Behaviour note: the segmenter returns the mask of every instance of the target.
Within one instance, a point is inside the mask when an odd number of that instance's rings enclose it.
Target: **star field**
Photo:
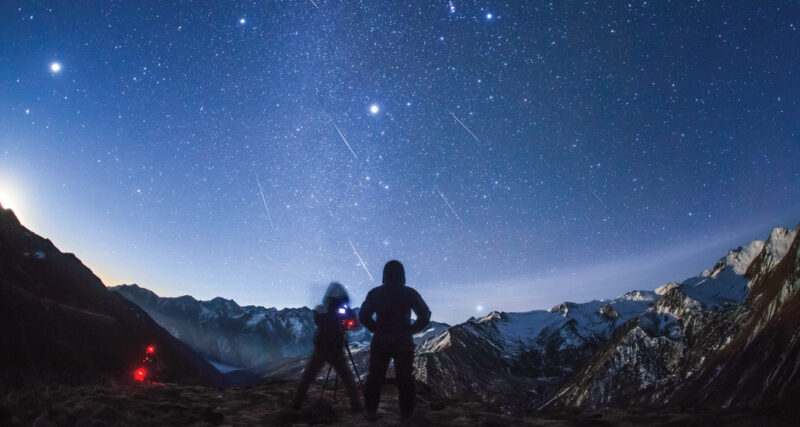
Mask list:
[[[800,6],[795,2],[611,2],[350,2],[298,1],[106,2],[6,1],[0,11],[0,192],[15,194],[22,223],[77,255],[109,285],[135,282],[164,295],[234,298],[238,303],[283,307],[315,304],[329,280],[342,281],[358,302],[379,279],[383,263],[395,257],[406,265],[409,281],[429,301],[436,320],[455,322],[493,310],[518,311],[545,308],[566,299],[577,301],[613,297],[632,288],[649,289],[708,269],[729,248],[766,235],[773,226],[795,227],[800,216],[800,77]]]

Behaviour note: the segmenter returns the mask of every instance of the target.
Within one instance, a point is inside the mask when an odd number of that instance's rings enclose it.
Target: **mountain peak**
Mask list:
[[[624,299],[630,301],[654,301],[658,298],[656,297],[657,292],[641,290],[633,290],[626,293],[617,298]]]
[[[571,302],[563,302],[548,310],[548,312],[553,313],[561,313],[562,316],[565,317],[568,315],[570,309],[578,308],[578,304]]]
[[[723,263],[722,267],[731,267],[736,275],[744,275],[748,267],[755,258],[763,249],[765,242],[760,240],[754,240],[744,247],[740,247],[735,250],[731,249],[725,257],[719,261]],[[715,268],[713,275],[719,271]]]

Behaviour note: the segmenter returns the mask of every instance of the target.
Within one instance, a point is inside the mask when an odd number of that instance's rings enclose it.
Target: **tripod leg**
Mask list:
[[[337,393],[338,389],[338,381],[339,377],[338,373],[336,373],[334,385],[334,394],[333,399],[336,400]]]
[[[331,366],[333,365],[329,365],[329,369],[326,375],[326,376],[321,392],[319,399],[319,402],[321,402],[323,396],[328,382],[329,376],[333,367]]]
[[[356,365],[352,356],[352,354],[347,343],[345,343],[345,347],[351,363],[355,372],[357,381],[362,390],[362,393],[364,393],[364,386],[360,378]]]

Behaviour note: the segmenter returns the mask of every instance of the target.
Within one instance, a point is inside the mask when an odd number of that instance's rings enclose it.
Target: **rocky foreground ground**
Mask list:
[[[110,382],[102,384],[77,386],[58,385],[35,387],[0,394],[0,425],[66,426],[153,425],[305,425],[318,424],[341,425],[370,425],[360,414],[352,413],[341,389],[334,400],[333,390],[327,390],[320,400],[321,387],[317,386],[311,389],[307,403],[299,412],[285,409],[295,384],[284,382],[270,382],[247,388],[224,389],[168,384],[126,384]],[[670,409],[655,410],[632,408],[623,410],[613,409],[586,411],[563,409],[537,413],[502,414],[488,405],[476,402],[433,399],[429,396],[420,396],[416,413],[408,425],[458,426],[547,425],[653,425],[797,425],[793,414],[774,409],[755,411],[705,411]],[[371,425],[400,425],[396,400],[396,389],[390,385],[385,387],[385,395],[380,411],[382,418]]]

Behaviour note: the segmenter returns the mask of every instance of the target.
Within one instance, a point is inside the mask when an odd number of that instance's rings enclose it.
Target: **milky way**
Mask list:
[[[0,5],[0,188],[12,187],[25,201],[20,213],[24,223],[80,257],[109,285],[135,282],[165,295],[224,296],[240,303],[282,307],[316,304],[329,280],[345,283],[358,303],[379,278],[381,265],[395,257],[407,266],[408,282],[428,298],[436,320],[458,321],[491,311],[546,308],[565,299],[584,301],[686,278],[710,266],[730,246],[763,237],[774,226],[794,226],[800,218],[800,108],[800,35],[798,2],[619,2],[329,1],[26,2],[10,0]]]

